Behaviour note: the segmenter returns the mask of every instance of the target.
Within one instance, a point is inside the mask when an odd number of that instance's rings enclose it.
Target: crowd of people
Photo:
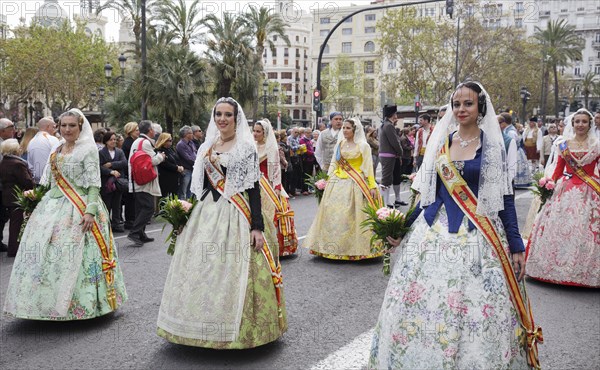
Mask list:
[[[365,205],[401,207],[400,186],[408,174],[414,174],[412,188],[420,195],[418,204],[407,223],[411,231],[403,238],[386,240],[399,255],[393,268],[373,337],[368,368],[538,368],[537,344],[544,340],[533,318],[523,279],[525,275],[552,283],[600,287],[600,142],[600,117],[582,109],[563,120],[546,125],[533,116],[523,131],[506,112],[496,115],[491,98],[479,82],[460,83],[435,120],[425,113],[416,126],[398,127],[397,106],[384,107],[381,127],[363,127],[361,120],[330,112],[328,126],[320,125],[314,130],[297,127],[277,132],[267,119],[257,120],[251,127],[239,103],[231,98],[219,98],[212,110],[205,137],[199,126],[182,126],[177,144],[152,121],[129,122],[124,127],[124,136],[102,129],[94,132],[82,113],[74,108],[61,116],[56,126],[51,119],[40,120],[37,133],[30,131],[19,143],[14,137],[14,123],[0,119],[3,214],[11,215],[9,256],[16,256],[3,311],[18,318],[41,320],[76,320],[100,316],[115,310],[128,299],[112,234],[129,229],[128,237],[137,247],[153,240],[144,231],[156,211],[156,199],[174,194],[185,200],[194,195],[198,201],[177,238],[159,309],[157,334],[172,343],[218,349],[241,349],[259,346],[279,339],[288,328],[280,256],[293,254],[298,244],[289,198],[314,192],[305,179],[323,170],[328,175],[321,203],[303,244],[313,255],[327,259],[356,260],[380,257],[384,251],[373,253],[361,224],[366,218]],[[514,187],[531,183],[531,175],[543,166],[557,184],[553,195],[539,211],[533,212],[532,231],[526,248],[517,223]],[[28,220],[19,245],[12,235],[23,218],[10,194],[14,184],[25,190],[41,184],[51,187]],[[26,251],[48,247],[70,259],[42,258],[28,260]]]

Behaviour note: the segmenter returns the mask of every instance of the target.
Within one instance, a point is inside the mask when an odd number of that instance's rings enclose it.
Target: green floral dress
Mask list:
[[[7,292],[4,310],[7,314],[19,318],[37,320],[75,320],[88,319],[107,314],[115,310],[109,304],[107,296],[109,289],[102,268],[103,259],[97,242],[91,232],[81,233],[82,216],[56,184],[54,176],[48,176],[48,182],[51,187],[33,212],[27,224],[15,259]],[[99,198],[100,182],[98,152],[93,148],[82,152],[76,152],[67,155],[57,154],[56,159],[58,167],[64,177],[74,188],[87,206],[85,213],[93,214],[105,241],[113,246],[115,263],[113,288],[115,292],[117,309],[127,298],[123,277],[113,241],[108,214],[104,204]],[[50,170],[48,165],[46,169],[48,175]]]

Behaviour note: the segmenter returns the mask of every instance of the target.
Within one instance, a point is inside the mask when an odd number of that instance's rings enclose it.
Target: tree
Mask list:
[[[99,37],[86,35],[83,23],[72,24],[65,22],[57,28],[47,28],[36,25],[18,28],[14,31],[15,37],[3,42],[3,56],[5,60],[5,67],[1,76],[3,88],[19,102],[25,102],[31,96],[37,94],[46,97],[45,105],[64,111],[74,107],[84,107],[89,101],[90,93],[106,83],[104,75],[104,65],[108,60],[117,65],[115,50]]]
[[[581,92],[584,97],[584,108],[589,109],[588,101],[591,94],[593,94],[598,84],[596,81],[597,74],[590,70],[583,77],[581,84],[582,89]]]
[[[175,40],[178,40],[181,45],[186,48],[191,44],[197,43],[201,41],[200,29],[202,25],[200,17],[201,6],[199,4],[200,0],[194,0],[188,8],[185,0],[158,0],[155,4],[155,11],[157,15],[156,20],[162,22],[168,31],[172,33]]]
[[[547,95],[549,79],[547,76],[549,73],[549,68],[552,68],[554,79],[554,104],[555,116],[558,117],[559,103],[559,90],[558,67],[565,66],[572,60],[580,60],[582,57],[582,50],[585,42],[575,33],[575,26],[568,24],[565,19],[548,21],[546,29],[543,30],[536,26],[534,37],[542,47],[542,59],[545,70],[543,90]],[[542,116],[546,115],[545,104],[546,96],[542,95]]]
[[[258,64],[258,74],[263,72],[262,56],[267,45],[273,51],[275,47],[271,36],[276,35],[282,38],[287,45],[291,45],[289,39],[285,32],[288,25],[283,19],[279,13],[274,13],[271,8],[263,7],[258,8],[251,6],[248,12],[243,15],[243,21],[245,25],[254,36],[255,48],[255,57]],[[258,107],[259,85],[258,83],[254,85],[253,96],[252,117],[257,117]]]
[[[334,109],[341,112],[344,117],[349,117],[354,115],[360,103],[364,101],[364,81],[363,64],[355,62],[346,56],[341,55],[336,58],[334,63],[323,70],[322,92],[321,101],[328,106],[328,110]]]
[[[249,79],[247,75],[249,72],[245,67],[254,60],[254,52],[251,45],[252,36],[251,32],[245,25],[243,19],[229,13],[224,13],[222,19],[213,14],[208,15],[204,20],[204,23],[209,30],[207,44],[208,49],[205,53],[213,71],[216,93],[219,97],[230,96],[232,91],[239,87],[243,86]],[[247,96],[236,96],[241,101],[251,98]]]

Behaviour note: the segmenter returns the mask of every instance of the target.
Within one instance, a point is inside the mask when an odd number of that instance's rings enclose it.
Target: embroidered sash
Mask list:
[[[281,271],[281,265],[276,265],[276,264],[266,240],[263,234],[264,243],[261,251],[266,260],[271,271],[272,280],[275,288],[278,310],[279,324],[282,329],[284,326],[282,308],[282,294],[281,289],[283,285],[283,281]],[[211,154],[211,150],[209,150],[206,156],[205,163],[205,170],[209,181],[214,188],[224,197],[225,183],[226,179],[224,174],[209,160]],[[240,193],[237,193],[230,198],[231,202],[236,208],[246,219],[250,226],[251,222],[251,211],[248,202]]]
[[[260,180],[261,189],[265,192],[275,207],[275,217],[274,222],[278,232],[277,238],[280,246],[284,248],[290,248],[294,249],[297,248],[298,241],[294,221],[294,211],[290,208],[288,200],[282,196],[278,196],[267,178],[263,175]]]
[[[582,168],[572,155],[570,151],[566,142],[564,142],[559,144],[559,148],[563,157],[568,165],[573,169],[575,175],[581,179],[585,183],[589,186],[600,196],[600,184]]]
[[[477,199],[450,159],[448,147],[448,138],[439,153],[436,168],[439,176],[454,200],[464,213],[483,235],[493,248],[500,261],[513,305],[517,312],[520,323],[526,332],[526,348],[528,364],[536,369],[540,368],[538,357],[537,343],[543,343],[542,329],[534,324],[530,303],[526,295],[522,294],[511,263],[493,222],[488,218],[476,214],[477,204]],[[523,282],[523,290],[526,287]]]
[[[339,155],[338,164],[349,176],[358,186],[365,197],[371,206],[377,208],[381,208],[383,205],[383,201],[381,195],[379,194],[374,198],[370,195],[370,190],[364,177],[354,169],[346,159],[338,152]]]
[[[99,248],[102,258],[102,268],[108,289],[107,294],[107,300],[112,310],[117,309],[116,296],[114,285],[114,270],[116,266],[114,255],[112,231],[110,231],[110,238],[109,243],[107,243],[95,219],[92,225],[91,232]],[[87,206],[85,202],[70,183],[62,174],[58,167],[56,158],[57,154],[55,151],[51,156],[50,164],[52,173],[56,181],[58,187],[83,218]]]

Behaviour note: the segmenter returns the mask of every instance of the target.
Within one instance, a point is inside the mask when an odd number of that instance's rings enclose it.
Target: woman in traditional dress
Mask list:
[[[279,246],[278,256],[292,255],[296,251],[298,242],[294,222],[294,214],[290,207],[287,193],[282,189],[280,151],[271,123],[267,118],[256,122],[253,127],[253,135],[257,145],[260,169],[264,179],[260,181],[261,189],[261,208],[266,221],[264,233],[268,243],[274,247]]]
[[[515,188],[526,188],[530,186],[532,181],[532,175],[528,158],[527,154],[522,143],[523,139],[523,135],[522,133],[518,135],[517,142],[517,171],[514,180],[514,184]]]
[[[529,243],[527,275],[536,279],[557,284],[593,287],[600,287],[600,177],[599,172],[600,144],[592,129],[592,116],[590,112],[580,108],[567,122],[564,134],[558,143],[556,160],[550,166],[555,169],[551,177],[556,183],[555,191],[536,218]]]
[[[534,329],[522,280],[525,270],[524,246],[519,234],[517,220],[507,168],[503,137],[489,96],[478,83],[468,82],[458,86],[451,98],[452,114],[445,114],[431,136],[422,166],[414,180],[413,187],[421,193],[420,206],[425,210],[413,213],[416,219],[402,242],[400,253],[390,278],[373,338],[369,367],[375,369],[475,368],[480,369],[528,368],[528,359],[534,366],[537,362],[537,348],[534,343],[528,351],[524,339],[541,340],[541,331]],[[458,130],[448,134],[450,124],[457,125]],[[390,245],[397,246],[401,241],[389,238]],[[509,247],[512,258],[507,257]],[[519,302],[514,308],[512,302]]]
[[[59,128],[62,139],[60,145],[52,151],[40,183],[50,185],[50,189],[44,196],[31,215],[23,234],[13,267],[6,297],[4,312],[18,318],[37,320],[76,320],[93,318],[115,311],[127,298],[122,274],[110,227],[110,220],[104,203],[100,198],[100,178],[99,157],[89,122],[78,109],[72,109],[60,116]]]
[[[247,121],[240,105],[233,98],[220,98],[213,109],[205,140],[199,149],[192,175],[191,190],[199,200],[178,238],[165,285],[158,318],[158,335],[174,343],[192,346],[220,349],[240,349],[256,347],[276,340],[286,331],[287,326],[280,267],[277,263],[278,245],[266,247],[264,243],[259,182],[260,178],[257,150]]]
[[[370,147],[366,140],[362,124],[358,118],[345,120],[342,127],[343,136],[339,134],[332,161],[329,167],[327,184],[316,216],[309,230],[304,246],[310,249],[310,253],[324,258],[342,260],[357,260],[380,257],[382,253],[371,253],[370,244],[370,235],[364,231],[360,224],[368,217],[363,211],[366,204],[379,205],[380,198],[375,181]]]

